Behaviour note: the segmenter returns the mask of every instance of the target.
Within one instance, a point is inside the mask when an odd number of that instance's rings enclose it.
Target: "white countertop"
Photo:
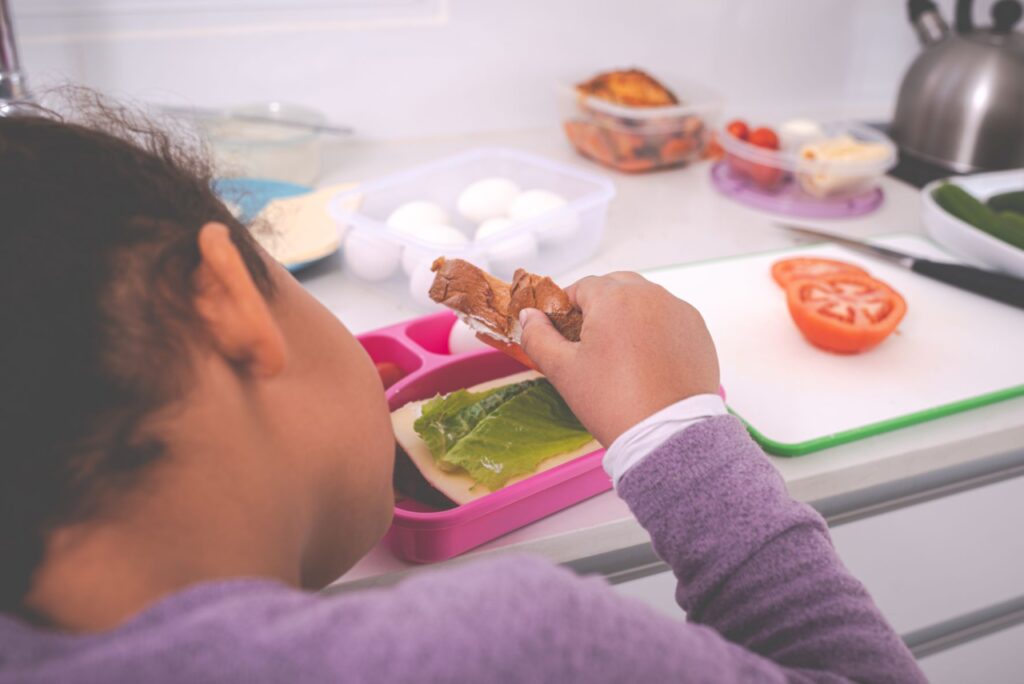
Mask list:
[[[635,270],[781,248],[793,244],[791,237],[772,226],[772,216],[746,208],[718,194],[711,186],[706,162],[683,169],[643,175],[629,175],[603,170],[614,182],[618,193],[610,208],[604,243],[592,260],[557,279],[566,284],[583,275],[618,270]],[[1024,444],[1024,398],[1018,398],[796,458],[772,458],[795,498],[812,503],[1016,451]],[[500,538],[448,563],[498,552],[527,551],[542,554],[556,562],[574,561],[644,543],[648,537],[613,492],[605,493]],[[553,159],[599,170],[570,149],[558,128],[395,142],[349,142],[330,149],[326,159],[336,162],[323,183],[373,178],[474,146],[508,146],[539,153]],[[425,313],[401,295],[360,281],[344,272],[337,255],[299,275],[302,283],[357,334]],[[812,222],[857,238],[894,232],[922,232],[918,217],[919,199],[917,189],[887,177],[881,180],[887,198],[880,210],[863,218]],[[360,586],[391,582],[417,566],[396,559],[381,544],[336,583]]]

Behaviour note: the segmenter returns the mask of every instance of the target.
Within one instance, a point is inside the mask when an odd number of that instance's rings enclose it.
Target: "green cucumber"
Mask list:
[[[1024,250],[1024,215],[1011,211],[1002,211],[997,216],[997,220],[998,232],[991,233],[996,237],[1014,246]]]
[[[987,203],[988,207],[997,212],[1010,211],[1024,215],[1024,189],[1019,191],[1005,192],[988,198]]]
[[[957,185],[945,183],[933,191],[933,197],[939,205],[949,213],[1000,240],[1017,248],[1024,249],[1024,216],[1012,211],[1002,211],[997,214],[989,207],[979,201]]]
[[[962,220],[989,233],[999,230],[997,224],[995,212],[975,198],[959,186],[949,183],[944,183],[933,191],[933,197],[940,206],[951,214]]]

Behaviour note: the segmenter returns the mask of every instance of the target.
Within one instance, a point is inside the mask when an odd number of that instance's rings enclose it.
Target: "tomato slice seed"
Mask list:
[[[813,344],[826,350],[841,353],[854,353],[867,350],[883,341],[898,325],[906,311],[906,304],[902,297],[885,283],[860,273],[835,273],[825,276],[795,280],[787,286],[787,302],[794,321],[805,337]]]

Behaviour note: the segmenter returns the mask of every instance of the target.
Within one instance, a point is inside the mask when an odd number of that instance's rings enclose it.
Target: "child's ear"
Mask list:
[[[198,235],[198,245],[201,261],[195,276],[194,306],[202,319],[217,350],[234,364],[243,366],[247,371],[257,376],[270,377],[282,372],[286,362],[286,349],[283,335],[264,298],[252,278],[226,226],[218,222],[210,222],[203,226]]]

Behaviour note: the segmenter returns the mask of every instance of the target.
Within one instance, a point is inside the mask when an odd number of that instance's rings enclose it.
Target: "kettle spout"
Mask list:
[[[910,20],[915,29],[922,46],[927,46],[941,40],[949,34],[949,27],[940,14],[936,5],[932,0],[908,0],[908,12]]]

